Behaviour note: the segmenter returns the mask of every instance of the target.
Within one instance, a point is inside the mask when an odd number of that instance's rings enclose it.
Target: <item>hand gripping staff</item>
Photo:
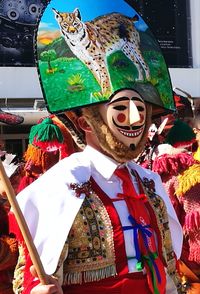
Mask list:
[[[39,256],[35,246],[33,242],[32,237],[29,230],[23,215],[16,199],[15,193],[8,177],[6,173],[3,165],[1,159],[0,162],[0,178],[5,191],[9,202],[11,206],[16,219],[22,234],[28,250],[33,264],[34,265],[39,279],[41,283],[41,284],[46,285],[48,284],[47,277],[42,264]]]

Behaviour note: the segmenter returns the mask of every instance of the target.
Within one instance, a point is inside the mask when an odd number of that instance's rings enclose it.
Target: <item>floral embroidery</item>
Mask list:
[[[155,195],[155,182],[151,179],[145,178],[144,176],[143,181],[143,183],[146,188],[147,188],[149,193],[153,195],[154,193]]]
[[[91,185],[90,181],[87,182],[78,184],[76,183],[72,183],[70,184],[70,188],[75,191],[76,197],[78,197],[79,198],[81,194],[85,194],[87,197],[90,193],[91,189]]]

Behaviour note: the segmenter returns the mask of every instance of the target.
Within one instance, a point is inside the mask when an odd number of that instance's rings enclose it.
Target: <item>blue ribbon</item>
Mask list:
[[[123,229],[124,231],[128,230],[133,229],[133,233],[135,249],[136,253],[136,259],[139,261],[141,261],[141,252],[139,246],[139,242],[138,233],[140,230],[143,239],[144,241],[145,246],[147,250],[148,253],[149,251],[148,240],[147,238],[152,236],[152,232],[147,228],[150,228],[150,225],[146,225],[144,226],[140,224],[138,224],[134,218],[133,218],[130,214],[128,218],[132,225],[133,226],[124,226]]]
[[[133,229],[133,233],[135,249],[136,253],[136,260],[137,258],[138,262],[142,262],[145,259],[151,261],[151,262],[153,266],[159,283],[161,282],[161,278],[158,267],[154,260],[157,256],[157,254],[154,254],[150,251],[148,243],[148,237],[150,237],[152,236],[152,232],[147,228],[150,228],[150,225],[144,225],[146,226],[137,223],[135,219],[134,219],[130,214],[128,218],[132,225],[133,226],[123,226],[123,230],[125,231],[128,230]],[[150,254],[146,256],[144,255],[142,256],[139,246],[139,241],[138,234],[139,230],[141,234],[144,242],[144,244],[147,250],[147,252],[150,252]]]

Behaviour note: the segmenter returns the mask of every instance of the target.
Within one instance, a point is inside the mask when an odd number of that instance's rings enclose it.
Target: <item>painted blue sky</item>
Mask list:
[[[80,11],[83,22],[92,20],[97,17],[103,15],[113,12],[118,12],[124,14],[124,15],[133,17],[136,13],[134,9],[127,4],[124,0],[115,0],[113,1],[105,0],[51,0],[50,4],[49,4],[44,12],[39,26],[39,30],[58,30],[58,25],[54,17],[54,12],[53,14],[52,7],[61,12],[72,12],[77,7]],[[144,31],[148,28],[144,21],[140,18],[138,22],[134,23],[137,29]]]

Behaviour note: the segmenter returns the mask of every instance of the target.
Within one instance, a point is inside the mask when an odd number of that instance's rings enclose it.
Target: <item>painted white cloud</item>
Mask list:
[[[42,29],[52,29],[50,28],[54,27],[54,24],[52,23],[40,22],[39,26],[41,30]]]

